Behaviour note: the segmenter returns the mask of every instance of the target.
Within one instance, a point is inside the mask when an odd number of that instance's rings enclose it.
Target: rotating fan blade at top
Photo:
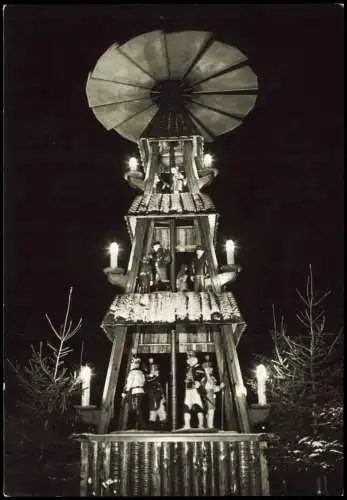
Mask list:
[[[161,31],[153,31],[138,36],[121,45],[114,44],[100,57],[94,69],[89,75],[86,87],[88,103],[96,117],[108,131],[113,129],[129,140],[136,142],[142,137],[162,137],[188,135],[201,135],[208,141],[241,125],[243,120],[255,105],[258,86],[257,77],[247,63],[247,57],[239,50],[223,43],[212,40],[211,33],[199,31],[186,31],[166,34]]]

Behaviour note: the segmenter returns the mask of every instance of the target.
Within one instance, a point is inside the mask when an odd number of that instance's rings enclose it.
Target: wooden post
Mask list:
[[[145,183],[144,194],[145,195],[151,194],[153,189],[155,175],[158,171],[159,146],[157,142],[150,142],[150,150],[147,170],[146,171]]]
[[[259,445],[260,449],[260,462],[261,484],[261,496],[270,496],[270,492],[268,474],[268,465],[267,460],[265,454],[265,450],[268,444],[264,441],[260,441]]]
[[[114,397],[117,384],[120,367],[122,357],[126,338],[127,327],[115,327],[115,333],[105,382],[101,405],[100,418],[98,428],[98,433],[103,434],[107,432],[111,417],[112,407],[114,401]]]
[[[211,234],[210,224],[209,223],[208,216],[202,216],[198,218],[198,225],[200,230],[203,247],[205,248],[207,256],[207,260],[210,274],[212,278],[218,275],[218,263],[215,251],[213,244],[213,237]],[[215,280],[211,280],[216,291],[220,291],[220,287],[216,288]]]
[[[225,366],[225,362],[221,339],[220,332],[214,331],[214,340],[216,352],[216,356],[219,375],[219,380],[226,384],[222,392],[221,390],[221,398],[224,398],[225,403],[225,414],[226,418],[227,430],[238,430],[236,420],[234,414],[234,407],[230,385],[227,383],[226,371]],[[221,405],[221,412],[224,411],[223,405]],[[222,413],[221,418],[222,422],[224,417]],[[224,430],[223,425],[221,430]]]
[[[153,240],[154,229],[155,223],[155,219],[151,219],[149,225],[146,244],[144,255],[146,256],[150,253]]]
[[[238,415],[240,428],[241,432],[248,433],[250,432],[250,426],[247,406],[246,395],[241,393],[237,394],[237,387],[243,387],[243,380],[238,358],[237,352],[233,336],[233,333],[231,325],[223,325],[221,328],[221,335],[225,350],[229,377],[230,381],[233,381],[235,385],[234,396],[235,398],[236,408]]]
[[[192,142],[184,142],[184,162],[188,186],[191,193],[199,193],[199,185],[198,178],[196,170],[194,163],[193,152],[193,146]]]
[[[176,290],[176,280],[175,259],[175,250],[176,244],[175,225],[175,221],[172,217],[172,219],[170,219],[170,246],[171,256],[170,273],[171,289],[174,293]]]
[[[80,480],[80,488],[81,496],[88,496],[88,488],[89,466],[89,446],[90,446],[89,442],[82,439],[80,444],[81,452],[81,457]]]
[[[172,409],[172,430],[175,430],[177,426],[177,392],[176,369],[176,330],[171,330],[171,368],[172,390],[172,395],[171,399]]]

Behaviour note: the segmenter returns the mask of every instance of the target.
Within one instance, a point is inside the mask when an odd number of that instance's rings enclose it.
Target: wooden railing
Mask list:
[[[262,496],[268,495],[267,465],[263,452],[264,443],[260,434],[243,434],[228,432],[201,433],[195,432],[149,433],[145,431],[135,432],[130,431],[107,434],[81,434],[75,437],[81,441],[81,496]]]

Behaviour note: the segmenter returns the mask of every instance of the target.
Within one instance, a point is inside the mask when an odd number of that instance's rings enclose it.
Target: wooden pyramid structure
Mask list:
[[[174,495],[183,496],[268,495],[266,466],[261,435],[251,433],[249,415],[237,348],[246,325],[233,294],[227,285],[235,279],[240,269],[234,263],[219,267],[215,249],[219,216],[205,189],[219,172],[204,156],[204,144],[238,127],[254,106],[257,96],[257,77],[248,65],[247,57],[237,49],[213,39],[210,33],[202,31],[187,31],[172,33],[153,31],[138,36],[120,45],[114,44],[101,56],[88,78],[86,89],[89,107],[106,129],[115,131],[138,146],[140,162],[131,162],[124,174],[126,181],[138,192],[125,217],[131,241],[131,250],[127,268],[109,267],[104,270],[109,282],[117,287],[117,292],[102,322],[102,327],[112,345],[100,409],[97,413],[97,434],[81,434],[81,496],[149,496]],[[169,378],[167,398],[170,427],[165,431],[126,431],[129,409],[121,395],[133,355],[137,356],[164,356]],[[178,378],[182,379],[179,358],[194,350],[198,356],[209,355],[216,361],[219,379],[224,382],[223,403],[219,409],[223,430],[190,429],[188,433],[178,429],[180,416]],[[154,247],[159,245],[170,258],[159,281],[152,273],[150,280],[145,266]],[[190,286],[181,286],[179,265],[203,252],[205,265],[191,273]]]

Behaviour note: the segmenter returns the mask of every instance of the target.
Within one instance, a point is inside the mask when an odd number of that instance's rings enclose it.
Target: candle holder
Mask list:
[[[248,412],[250,420],[252,425],[255,425],[264,423],[268,419],[270,410],[270,404],[263,405],[255,404],[251,404],[248,409]]]
[[[221,266],[221,271],[223,271],[214,277],[205,279],[205,284],[207,287],[212,285],[214,283],[219,287],[226,285],[226,284],[235,280],[238,274],[241,270],[241,266],[233,264],[229,265],[225,265]]]
[[[142,191],[144,190],[144,174],[141,172],[137,170],[133,170],[129,169],[123,174],[124,179],[127,181],[130,186],[136,189],[138,189]]]
[[[211,184],[214,179],[218,174],[218,169],[214,168],[207,168],[203,167],[202,169],[197,171],[199,177],[198,181],[199,189],[201,189]]]
[[[76,412],[78,421],[77,428],[85,425],[90,426],[98,426],[100,415],[100,409],[97,408],[96,405],[80,406],[82,405],[74,405]]]
[[[125,273],[125,269],[117,267],[117,268],[108,267],[103,269],[104,274],[107,276],[109,282],[113,285],[118,286],[121,288],[125,289],[128,281],[128,277]]]

